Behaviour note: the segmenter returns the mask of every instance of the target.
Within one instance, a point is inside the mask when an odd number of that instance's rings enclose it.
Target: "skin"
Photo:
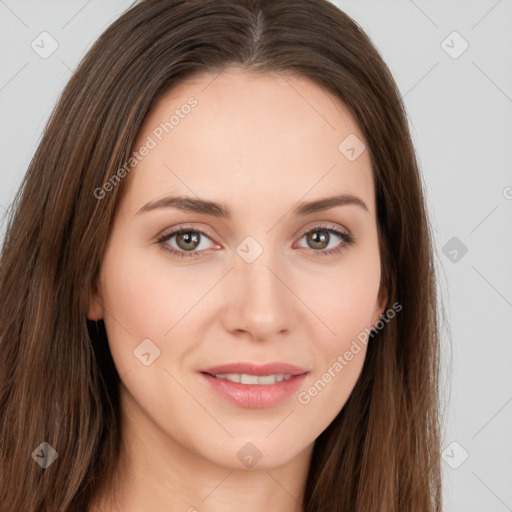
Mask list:
[[[278,405],[266,408],[244,408],[226,401],[207,386],[196,372],[209,366],[234,362],[287,362],[310,370],[300,390],[306,391],[344,354],[362,331],[375,323],[384,311],[385,293],[379,290],[381,271],[377,231],[374,184],[368,150],[351,162],[337,148],[350,133],[364,140],[351,114],[339,100],[307,79],[276,74],[257,75],[231,67],[219,75],[201,74],[166,92],[146,118],[134,147],[139,148],[154,129],[192,96],[199,102],[126,177],[97,283],[93,284],[89,318],[105,320],[111,352],[122,380],[123,456],[117,474],[118,488],[91,510],[154,511],[300,511],[314,441],[341,410],[359,377],[366,352],[365,347],[306,404],[299,403],[296,393]],[[224,203],[233,212],[230,220],[168,207],[137,214],[142,205],[175,193]],[[180,258],[165,251],[156,239],[183,224],[208,234],[194,250],[201,256]],[[290,213],[297,204],[339,194],[353,194],[364,202],[368,211],[357,205],[343,205],[301,217]],[[302,233],[326,225],[351,234],[356,241],[350,246],[332,234],[327,248],[315,244]],[[134,356],[134,349],[147,338],[160,348],[160,355],[147,367]],[[250,235],[264,250],[254,262],[248,264],[235,250]],[[250,441],[263,456],[251,469],[240,462],[237,452]],[[187,254],[175,237],[166,243]],[[317,255],[341,245],[339,254]]]

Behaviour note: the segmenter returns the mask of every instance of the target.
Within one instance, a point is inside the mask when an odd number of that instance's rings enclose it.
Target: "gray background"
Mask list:
[[[444,330],[444,394],[446,405],[443,462],[445,482],[445,510],[456,512],[493,512],[512,511],[512,247],[512,29],[512,1],[372,0],[335,1],[369,33],[389,66],[404,98],[423,175],[434,229],[440,275],[439,285],[452,333]],[[2,218],[28,165],[52,109],[71,73],[92,43],[132,2],[125,0],[45,0],[0,0],[0,212]],[[47,31],[59,46],[48,58],[42,58],[31,46],[33,40],[41,52],[50,50],[52,41],[40,33]]]

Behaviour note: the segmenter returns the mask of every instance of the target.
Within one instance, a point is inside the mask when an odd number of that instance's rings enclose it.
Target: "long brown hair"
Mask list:
[[[441,510],[439,399],[438,395],[439,339],[433,250],[419,172],[401,97],[387,66],[362,29],[344,13],[325,0],[146,0],[134,6],[112,24],[92,47],[62,93],[10,211],[0,264],[0,510],[5,511],[85,511],[115,469],[120,446],[119,376],[112,361],[103,325],[86,320],[92,281],[97,277],[122,182],[100,200],[93,194],[128,161],[136,135],[150,109],[164,92],[195,72],[218,73],[234,64],[252,72],[275,72],[306,77],[343,101],[358,123],[370,153],[376,192],[380,252],[383,264],[382,285],[386,287],[389,304],[399,303],[404,309],[370,340],[362,373],[346,405],[315,443],[303,505],[305,512],[432,512]],[[59,454],[56,462],[42,470],[30,454],[45,441]]]

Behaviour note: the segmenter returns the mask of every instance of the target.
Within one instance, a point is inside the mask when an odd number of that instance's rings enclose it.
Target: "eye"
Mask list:
[[[339,253],[346,247],[354,243],[354,239],[353,236],[338,229],[334,226],[316,226],[313,228],[303,233],[300,239],[306,238],[307,247],[313,250],[316,256],[326,256]],[[336,239],[341,240],[336,243]]]
[[[181,257],[194,257],[199,256],[201,252],[210,248],[205,241],[206,240],[212,241],[205,233],[199,230],[188,227],[181,227],[173,231],[160,237],[157,242],[161,245],[163,249],[174,255]],[[215,244],[214,244],[217,249],[221,247]]]
[[[160,237],[157,242],[162,248],[173,255],[180,257],[197,257],[212,247],[218,249],[222,247],[217,244],[215,244],[207,234],[202,231],[186,226],[182,226]],[[301,234],[299,241],[305,238],[310,250],[312,250],[315,256],[326,256],[339,253],[348,246],[355,242],[353,236],[338,229],[334,226],[317,226]],[[208,240],[211,244],[209,247]]]

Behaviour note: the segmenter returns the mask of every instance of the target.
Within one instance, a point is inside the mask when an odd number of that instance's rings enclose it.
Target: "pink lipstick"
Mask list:
[[[219,395],[238,406],[248,408],[261,408],[274,406],[288,398],[299,389],[309,372],[303,368],[285,363],[270,363],[262,365],[257,365],[249,363],[233,363],[207,368],[200,371],[200,375]]]

